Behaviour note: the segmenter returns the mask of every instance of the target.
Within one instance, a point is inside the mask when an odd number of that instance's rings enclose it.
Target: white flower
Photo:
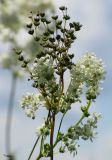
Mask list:
[[[44,100],[43,102],[41,94],[27,93],[27,94],[23,96],[21,100],[20,105],[25,111],[26,115],[29,117],[35,117],[35,113],[40,105],[44,104]]]
[[[32,117],[30,116],[33,115],[33,112],[31,108],[27,108],[29,109],[26,109],[26,114],[28,117]]]
[[[93,53],[88,53],[86,54],[81,58],[77,61],[76,66],[74,66],[73,70],[72,68],[71,74],[72,78],[71,79],[71,83],[68,90],[70,95],[70,93],[75,95],[78,90],[80,91],[82,90],[83,84],[85,84],[87,89],[87,94],[92,94],[93,97],[94,95],[94,97],[99,94],[99,89],[100,89],[99,85],[102,81],[104,78],[105,73],[102,60],[97,58]],[[73,91],[74,89],[75,93],[73,93]],[[79,89],[80,87],[80,90]]]
[[[39,136],[41,133],[41,129],[45,127],[45,124],[43,122],[42,125],[36,128],[36,134]]]
[[[96,124],[98,120],[102,118],[102,115],[95,112],[90,116],[89,117],[87,121],[87,122],[92,124],[95,123]]]

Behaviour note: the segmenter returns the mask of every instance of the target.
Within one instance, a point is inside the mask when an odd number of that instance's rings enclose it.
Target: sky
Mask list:
[[[69,14],[72,20],[79,21],[83,26],[81,31],[77,35],[77,40],[74,44],[71,50],[75,55],[76,59],[77,59],[87,52],[94,52],[98,57],[103,59],[105,66],[106,72],[106,78],[102,84],[103,90],[101,94],[93,105],[94,110],[102,114],[102,118],[99,123],[97,131],[99,132],[96,138],[92,143],[88,141],[80,141],[80,147],[78,150],[78,155],[73,159],[71,154],[70,156],[67,152],[64,157],[64,160],[72,159],[79,160],[99,160],[97,159],[106,160],[111,160],[112,154],[111,150],[112,148],[112,109],[111,105],[112,97],[112,47],[111,43],[112,41],[112,18],[111,20],[112,14],[112,1],[110,0],[66,0],[53,0],[57,8],[62,5],[67,5]],[[26,77],[24,80],[19,80],[17,83],[15,103],[15,107],[13,119],[12,134],[12,143],[13,149],[17,154],[17,160],[23,159],[26,160],[36,138],[35,130],[44,120],[38,115],[45,115],[44,110],[40,111],[37,115],[36,121],[33,121],[27,118],[22,110],[19,106],[19,101],[22,95],[27,92],[31,92],[35,91],[31,88],[31,84],[28,82]],[[5,152],[4,147],[4,134],[5,126],[6,112],[9,95],[11,81],[11,77],[9,71],[0,69],[0,160],[5,160],[4,153]],[[78,110],[76,105],[65,119],[63,126],[65,129],[73,120],[75,115],[77,118]],[[8,47],[0,41],[0,54],[8,51]],[[63,155],[56,155],[54,160],[58,160],[63,159]]]

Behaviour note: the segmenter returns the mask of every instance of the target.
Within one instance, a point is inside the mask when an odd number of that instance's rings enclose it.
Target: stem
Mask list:
[[[64,118],[66,113],[67,113],[67,110],[66,110],[61,119],[58,130],[56,140],[53,146],[54,148],[58,142],[58,137],[62,124]]]
[[[33,153],[38,142],[41,136],[38,136],[37,140],[36,140],[32,149],[28,158],[28,160],[30,160],[31,157]],[[47,122],[48,122],[50,114],[50,110],[49,110],[47,118]],[[37,156],[37,160],[40,158],[41,158],[41,153],[40,151],[38,158]],[[42,143],[43,140],[41,138],[41,143]],[[41,145],[42,145],[43,144],[41,144]],[[41,152],[41,149],[40,150]]]
[[[85,117],[85,116],[84,112],[83,114],[79,120],[75,125],[74,128],[76,128],[82,121]],[[87,113],[89,109],[91,104],[91,100],[89,100],[88,102],[87,109]]]
[[[60,101],[60,100],[62,96],[64,93],[63,94],[64,88],[64,82],[63,75],[61,75],[60,78],[60,83],[61,93],[59,97],[58,106]]]
[[[35,143],[34,144],[34,145],[28,158],[28,160],[30,160],[31,157],[38,142],[41,136],[38,136],[38,137]],[[47,121],[48,123],[50,113],[50,109],[48,112]],[[40,152],[39,155],[37,159],[38,160],[40,157]],[[41,138],[41,143],[42,143],[42,139]],[[42,145],[42,144],[41,144],[41,145]]]
[[[35,159],[38,160],[42,157],[42,153],[41,155],[42,152],[43,142],[43,137],[42,135],[41,141],[40,152],[37,158]]]
[[[76,126],[72,126],[75,128],[80,124],[85,117],[85,114],[83,114],[79,120],[75,125]],[[58,130],[59,132],[60,131],[60,130],[64,116],[65,116],[66,112],[65,111],[65,115],[64,113],[60,122],[60,125]],[[91,104],[91,100],[89,100],[87,106],[87,113],[89,109]],[[53,147],[55,148],[55,147],[59,141],[56,137],[56,140]],[[58,134],[60,133],[58,132],[57,136],[58,138]],[[66,135],[65,134],[65,136],[66,136]]]
[[[40,91],[44,98],[48,107],[49,110],[51,107],[51,105],[48,98],[43,95],[43,92],[47,93],[46,92],[45,88],[41,89],[40,90]]]
[[[61,119],[58,131],[58,134],[61,128],[62,123],[65,115],[67,111],[63,114],[63,115]]]
[[[61,81],[62,86],[61,93],[63,96],[64,86],[64,81],[63,76],[62,74]]]
[[[6,155],[9,156],[10,156],[11,150],[11,135],[12,121],[13,116],[14,104],[15,95],[16,89],[16,84],[17,78],[13,75],[12,74],[12,78],[11,87],[10,94],[9,98],[8,107],[6,120],[6,124],[5,135],[6,136],[5,140],[6,142],[5,143],[6,151]]]
[[[50,154],[50,160],[53,160],[53,139],[54,133],[55,119],[55,115],[54,112],[51,118],[51,127],[50,140],[50,145],[51,149]]]
[[[40,136],[39,136],[34,144],[34,145],[28,158],[28,160],[30,160],[31,157],[37,144],[40,138]]]

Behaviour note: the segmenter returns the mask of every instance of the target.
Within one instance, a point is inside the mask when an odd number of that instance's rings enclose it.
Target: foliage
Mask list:
[[[26,41],[26,39],[22,41],[21,42],[21,37],[26,34],[26,29],[27,29],[24,22],[29,20],[25,18],[27,17],[28,11],[33,9],[35,13],[38,10],[49,11],[54,12],[54,8],[53,4],[50,0],[46,1],[44,0],[35,0],[31,1],[23,0],[12,0],[14,1],[6,0],[2,0],[4,1],[0,1],[0,38],[1,42],[2,42],[7,45],[8,43],[9,49],[8,53],[2,53],[2,55],[0,57],[0,64],[1,64],[3,68],[9,69],[12,73],[17,73],[17,78],[18,78],[22,76],[23,78],[23,74],[20,69],[19,66],[17,59],[12,50],[14,48],[22,48],[27,56],[31,58],[29,59],[33,59],[35,55],[37,50],[39,50],[39,46],[34,44],[36,43],[29,37],[28,36]],[[41,32],[41,28],[40,31],[38,32]],[[20,27],[23,26],[25,27]]]

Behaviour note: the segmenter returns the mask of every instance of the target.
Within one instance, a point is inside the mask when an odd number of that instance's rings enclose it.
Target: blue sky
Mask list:
[[[103,59],[107,73],[106,78],[103,85],[102,85],[104,89],[93,106],[94,110],[102,114],[102,120],[100,120],[98,130],[99,134],[93,143],[80,141],[80,147],[78,151],[78,155],[75,158],[75,160],[96,160],[100,159],[105,160],[111,160],[112,154],[111,150],[112,146],[112,108],[111,104],[112,98],[112,47],[111,43],[112,41],[112,0],[84,0],[86,1],[80,0],[55,0],[56,6],[67,5],[69,14],[73,20],[79,21],[83,24],[83,28],[77,35],[77,41],[73,44],[72,52],[75,53],[77,59],[82,55],[87,52],[94,52],[98,57]],[[30,83],[25,79],[22,81],[18,81],[16,97],[14,114],[12,131],[13,133],[13,140],[12,144],[15,151],[18,150],[18,160],[22,159],[26,159],[26,154],[28,154],[36,138],[35,133],[35,128],[41,124],[42,120],[39,115],[45,114],[42,110],[37,116],[36,122],[27,118],[19,107],[19,100],[23,93],[35,91],[30,87]],[[7,103],[9,94],[11,79],[10,73],[5,70],[0,70],[0,129],[1,133],[0,140],[0,160],[6,160],[3,156],[4,152],[4,134],[6,111]],[[69,123],[73,121],[74,115],[77,117],[78,112],[77,111],[77,105],[73,110],[65,119],[63,126],[64,128]],[[0,54],[8,51],[8,48],[0,42]],[[69,160],[67,159],[73,160],[74,158],[67,153],[64,160]],[[62,156],[56,158],[56,160],[63,159]]]

